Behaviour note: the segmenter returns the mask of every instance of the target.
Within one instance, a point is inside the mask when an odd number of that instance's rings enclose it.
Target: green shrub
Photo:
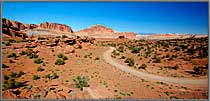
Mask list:
[[[6,42],[5,45],[7,46],[11,46],[11,43],[10,42]]]
[[[61,38],[61,36],[56,36],[56,38]]]
[[[170,94],[174,94],[171,92],[164,92],[168,97]]]
[[[82,49],[82,45],[79,45],[78,48],[81,49]]]
[[[7,68],[10,67],[4,64],[2,64],[2,68]]]
[[[56,73],[52,73],[54,74],[50,77],[53,79],[57,79],[59,77]]]
[[[188,47],[187,52],[189,55],[193,55],[195,52],[196,51],[190,48],[189,49]]]
[[[61,59],[66,60],[68,60],[68,58],[69,57],[65,56]]]
[[[179,47],[175,47],[174,50],[176,51],[180,51],[180,48]]]
[[[113,50],[112,53],[114,55],[121,55],[115,50]]]
[[[3,87],[6,89],[13,89],[18,88],[23,86],[22,83],[18,82],[13,79],[8,79],[10,80],[4,81]]]
[[[25,51],[22,51],[18,54],[23,55],[27,54],[26,53]]]
[[[18,78],[22,76],[23,74],[24,76],[24,72],[20,71],[18,73],[12,72],[10,72],[9,76],[12,78]]]
[[[4,75],[4,80],[8,80],[10,78],[6,75]]]
[[[64,55],[61,53],[60,52],[57,56],[58,58],[62,58]]]
[[[127,57],[123,56],[122,55],[121,59],[125,59]]]
[[[38,37],[38,40],[45,40],[47,38],[42,37]]]
[[[17,40],[9,39],[8,42],[13,43],[17,42],[15,41]]]
[[[59,76],[55,73],[51,74],[53,75],[48,74],[43,77],[46,78],[47,78],[51,80],[52,79],[57,79]]]
[[[155,57],[154,60],[155,58],[154,62],[157,63],[161,63],[161,58],[159,57]]]
[[[125,47],[121,46],[117,49],[117,51],[122,52],[124,52],[124,48]]]
[[[58,58],[62,58],[64,60],[68,60],[67,56],[66,56],[61,53],[57,55]]]
[[[140,69],[146,69],[147,65],[146,64],[142,64],[139,68]]]
[[[40,65],[37,69],[38,73],[40,71],[44,71],[44,70]]]
[[[29,57],[30,59],[34,58],[38,58],[38,55],[34,53],[30,54]]]
[[[31,49],[27,49],[26,51],[26,55],[29,56],[35,52]]]
[[[164,66],[164,68],[167,68],[176,70],[180,67],[176,64],[175,66]]]
[[[89,78],[86,76],[80,77],[82,76],[78,76],[72,80],[75,82],[77,88],[80,88],[78,89],[83,90],[83,87],[89,87],[88,80],[89,82]]]
[[[33,75],[32,79],[35,80],[37,80],[41,78],[36,75]]]
[[[134,66],[135,63],[133,58],[127,58],[125,61],[125,63],[128,63],[128,66]]]
[[[40,64],[44,61],[40,58],[38,58],[33,61],[35,62],[33,63]]]
[[[138,48],[132,47],[131,50],[132,53],[140,53],[138,52],[142,49],[140,48]]]
[[[62,38],[68,38],[68,36],[64,35],[62,35]]]
[[[23,71],[20,71],[18,72],[16,77],[18,78],[25,74]]]
[[[56,65],[64,65],[65,63],[66,62],[62,59],[57,59],[55,62]]]
[[[20,41],[22,42],[28,42],[28,40],[24,39],[22,40]]]
[[[17,55],[14,53],[12,53],[8,55],[8,58],[10,58],[14,57],[16,60]]]
[[[49,74],[45,75],[44,78],[46,78],[51,79],[51,75]]]
[[[16,78],[17,74],[18,73],[12,72],[10,72],[9,76],[12,78]]]

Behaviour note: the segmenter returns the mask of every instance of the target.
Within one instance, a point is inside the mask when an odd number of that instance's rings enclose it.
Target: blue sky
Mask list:
[[[208,2],[2,2],[2,17],[7,19],[14,20],[29,24],[39,24],[43,22],[52,22],[64,24],[71,26],[74,31],[76,31],[98,24],[102,24],[108,27],[112,28],[117,31],[126,32],[136,32],[136,33],[140,32],[163,33],[179,33],[208,34]]]

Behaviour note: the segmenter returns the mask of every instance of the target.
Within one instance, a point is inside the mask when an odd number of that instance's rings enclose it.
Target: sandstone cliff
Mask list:
[[[20,30],[24,30],[26,28],[24,24],[16,21],[6,20],[8,19],[3,18],[2,21],[2,27],[3,39],[6,40],[7,40],[11,37],[14,39],[19,39],[19,40],[27,37],[26,33],[25,33],[22,31]]]
[[[4,18],[2,18],[2,27],[3,39],[6,40],[11,38],[11,37],[16,40],[16,39],[20,40],[24,38],[27,38],[28,37],[26,33],[30,30],[32,29],[35,30],[39,28],[40,29],[44,29],[49,31],[50,29],[53,33],[53,31],[64,32],[68,32],[73,33],[73,30],[68,26],[63,24],[53,23],[49,23],[47,22],[39,24],[41,25],[31,24],[26,24],[16,21],[9,20]],[[38,29],[36,32],[40,33],[39,32]]]
[[[68,26],[63,24],[54,23],[44,22],[45,23],[41,23],[39,26],[39,28],[47,29],[60,31],[69,32],[73,33],[73,29],[72,31],[71,27]]]
[[[126,38],[133,39],[135,38],[135,33],[131,32],[115,32],[113,29],[109,28],[104,27],[106,26],[100,25],[96,25],[82,30],[80,30],[74,33],[77,35],[84,36],[89,36],[97,38],[118,38],[120,36],[125,36]]]

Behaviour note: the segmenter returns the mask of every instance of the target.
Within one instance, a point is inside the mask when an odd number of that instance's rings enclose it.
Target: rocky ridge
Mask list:
[[[96,38],[118,38],[120,36],[125,36],[127,38],[131,39],[135,39],[135,35],[136,37],[135,33],[131,32],[117,32],[110,28],[108,28],[102,25],[94,25],[96,26],[92,26],[88,28],[81,30],[80,30],[74,33],[77,35],[82,36],[82,35],[89,36]]]

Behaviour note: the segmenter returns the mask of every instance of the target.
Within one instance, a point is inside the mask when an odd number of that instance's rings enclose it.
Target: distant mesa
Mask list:
[[[67,32],[73,33],[73,29],[72,31],[71,27],[67,26],[68,25],[55,23],[43,22],[45,23],[41,23],[39,26],[39,28],[47,29],[54,30],[62,31]]]
[[[135,39],[136,35],[134,32],[117,32],[112,29],[113,28],[108,28],[102,25],[96,25],[92,26],[88,28],[80,30],[74,33],[77,35],[81,36],[85,35],[86,36],[90,36],[96,38],[118,38],[119,36],[123,36],[130,39]]]

